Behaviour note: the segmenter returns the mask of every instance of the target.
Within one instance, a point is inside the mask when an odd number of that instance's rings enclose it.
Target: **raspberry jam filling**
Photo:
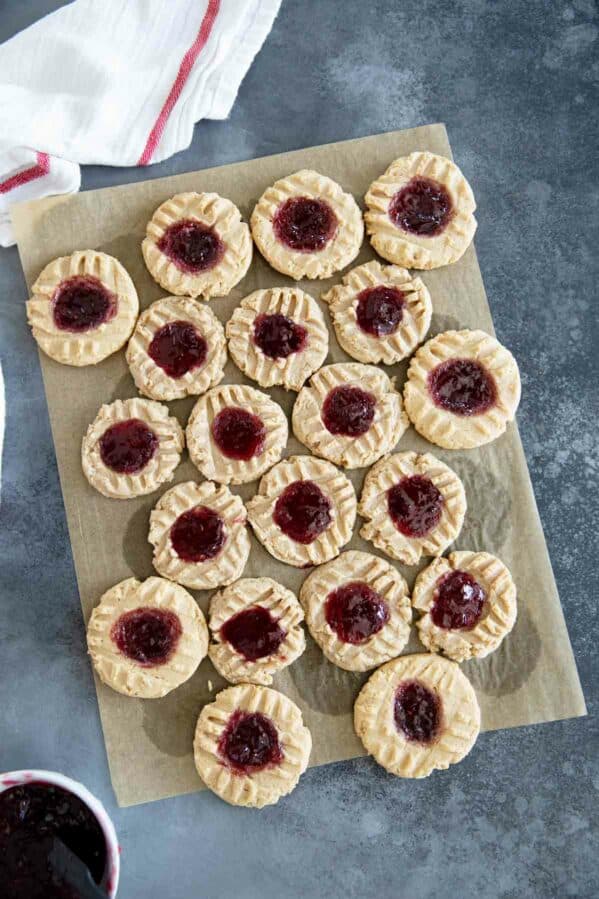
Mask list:
[[[362,331],[376,337],[382,337],[390,335],[396,332],[402,320],[405,306],[404,293],[397,288],[382,286],[367,288],[359,293],[357,298],[356,315],[357,322]]]
[[[141,607],[121,615],[112,626],[111,638],[122,653],[145,668],[164,664],[173,656],[182,633],[180,618],[170,610],[147,607]]]
[[[54,324],[58,329],[75,333],[82,333],[96,328],[113,318],[116,313],[118,303],[116,295],[107,289],[99,279],[91,276],[74,276],[61,282],[54,293],[52,300]]]
[[[439,579],[434,594],[434,600],[430,613],[433,623],[438,627],[445,629],[472,630],[481,618],[486,598],[486,594],[483,588],[476,579],[466,572],[457,570],[448,573]]]
[[[218,743],[218,751],[221,757],[235,773],[248,775],[278,764],[283,760],[283,751],[279,741],[277,730],[270,718],[259,712],[246,712],[239,710],[231,715]]]
[[[431,179],[419,176],[415,176],[393,196],[389,206],[388,213],[392,222],[400,229],[420,236],[436,236],[443,231],[453,216],[453,205],[450,195],[443,185]]]
[[[316,252],[322,250],[336,234],[338,223],[337,217],[328,203],[321,199],[306,197],[292,197],[278,207],[273,220],[273,229],[278,240],[293,250],[303,252]]]
[[[374,395],[357,387],[347,386],[339,386],[330,391],[325,398],[322,409],[322,420],[328,431],[333,434],[354,437],[359,437],[368,431],[373,421],[376,407],[376,399]]]
[[[441,725],[441,702],[439,697],[419,681],[406,681],[401,683],[395,693],[394,708],[394,719],[397,730],[403,734],[408,741],[424,744],[430,744],[437,738]]]
[[[136,474],[142,471],[155,454],[159,445],[159,439],[155,432],[140,419],[130,419],[117,423],[108,428],[102,435],[99,441],[100,458],[107,467],[120,474]]]
[[[181,271],[191,274],[195,274],[213,269],[222,259],[225,251],[225,245],[213,228],[193,219],[186,219],[174,223],[166,229],[157,244],[159,250],[167,256]]]
[[[253,334],[253,340],[263,354],[272,359],[285,358],[304,349],[307,342],[307,330],[281,313],[259,315],[255,320]]]
[[[381,630],[389,620],[389,612],[387,604],[379,594],[363,582],[350,582],[329,593],[325,605],[325,617],[329,626],[343,642],[359,645]]]
[[[266,429],[261,418],[239,407],[230,407],[224,409],[214,418],[211,429],[213,439],[222,454],[229,458],[241,461],[247,461],[263,452],[266,436]]]
[[[497,396],[496,384],[491,374],[478,361],[467,359],[450,359],[440,364],[429,373],[427,381],[428,389],[436,405],[445,410],[461,416],[471,416],[485,413],[496,404]]]
[[[204,506],[197,506],[180,515],[171,527],[170,534],[171,543],[176,553],[182,560],[193,563],[204,562],[215,557],[222,549],[226,541],[226,530],[222,518],[213,510]]]
[[[184,321],[174,321],[166,324],[157,330],[148,348],[148,353],[157,366],[163,369],[170,378],[180,378],[191,370],[200,367],[206,359],[208,347],[207,343],[193,325]]]
[[[225,622],[220,630],[220,636],[248,661],[254,661],[275,654],[286,637],[286,632],[272,615],[269,610],[261,606],[253,606],[234,615]]]
[[[389,513],[396,528],[407,537],[420,538],[431,532],[439,523],[443,509],[444,501],[442,494],[428,477],[416,475],[403,478],[387,491],[387,500]]]
[[[295,482],[286,487],[276,502],[273,514],[274,523],[291,539],[302,544],[308,544],[312,542],[330,526],[332,520],[330,500],[325,495],[317,484],[309,480]]]
[[[76,895],[59,874],[54,873],[50,860],[55,838],[59,838],[88,869],[96,884],[100,884],[105,876],[108,855],[106,841],[100,824],[86,804],[71,792],[48,783],[32,781],[26,784],[10,787],[0,794],[0,873],[1,895],[7,899],[76,899]]]

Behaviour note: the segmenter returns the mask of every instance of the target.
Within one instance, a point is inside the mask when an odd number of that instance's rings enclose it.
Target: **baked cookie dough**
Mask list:
[[[480,730],[480,709],[472,686],[457,664],[439,656],[428,654],[405,655],[384,665],[373,674],[362,689],[354,706],[354,723],[356,732],[368,753],[392,775],[409,778],[425,778],[434,770],[444,769],[464,758],[472,748]]]
[[[59,363],[75,366],[84,366],[98,363],[121,348],[129,339],[139,311],[139,302],[135,287],[128,273],[118,260],[106,254],[92,250],[76,251],[70,256],[57,258],[45,267],[33,285],[31,298],[27,301],[27,316],[34,337],[43,352]]]
[[[250,542],[246,524],[246,511],[241,499],[224,486],[206,481],[200,484],[191,481],[178,484],[163,494],[150,516],[149,541],[154,546],[153,561],[154,567],[162,576],[193,589],[202,590],[230,584],[241,576],[250,552]]]
[[[298,288],[272,288],[254,292],[243,299],[226,325],[226,330],[231,358],[242,372],[263,387],[282,386],[286,389],[299,390],[307,378],[322,365],[328,352],[329,335],[322,312],[316,300]]]
[[[321,564],[335,557],[343,546],[351,539],[356,513],[356,499],[354,489],[350,481],[330,463],[310,456],[294,456],[280,462],[261,478],[259,491],[247,504],[248,519],[257,537],[271,555],[285,563],[299,568]]]
[[[214,702],[205,706],[198,719],[194,741],[194,758],[198,773],[208,788],[230,804],[259,808],[275,803],[294,789],[308,764],[312,743],[310,731],[304,726],[300,709],[285,695],[267,687],[242,683],[219,692]]]
[[[416,430],[429,441],[447,449],[467,449],[489,443],[505,432],[508,423],[513,420],[520,400],[521,388],[518,366],[512,354],[493,337],[480,330],[461,330],[441,333],[424,344],[411,360],[404,392],[405,409]]]
[[[190,395],[199,395],[222,380],[227,357],[223,326],[208,307],[186,297],[166,297],[156,301],[141,314],[127,348],[126,357],[132,376],[139,392],[153,399],[167,401],[178,399]]]
[[[82,446],[82,465],[84,474],[91,485],[106,497],[118,499],[126,499],[151,493],[172,479],[184,446],[184,433],[177,420],[170,416],[168,407],[154,401],[135,398],[127,400],[117,400],[110,404],[102,406],[83,439]]]
[[[386,554],[407,565],[416,565],[422,556],[439,556],[458,537],[463,524],[467,506],[463,484],[457,474],[448,466],[429,453],[402,452],[385,457],[371,469],[366,476],[358,509],[359,513],[366,521],[360,531],[360,535]]]
[[[453,552],[446,558],[436,559],[417,576],[412,597],[413,607],[423,613],[417,624],[421,642],[431,652],[443,651],[444,655],[458,662],[483,657],[494,651],[513,628],[517,614],[516,589],[509,570],[497,557],[485,552],[462,552]]]
[[[430,327],[432,308],[431,298],[428,290],[420,278],[412,276],[406,269],[395,266],[384,266],[375,260],[348,271],[341,283],[322,295],[321,299],[328,304],[338,343],[349,355],[360,362],[390,365],[408,357],[424,339]]]
[[[357,363],[340,363],[322,367],[299,392],[293,408],[292,425],[295,436],[313,453],[338,465],[350,469],[368,466],[393,449],[409,425],[409,420],[403,410],[402,398],[387,375],[378,368]]]
[[[214,193],[201,193],[187,192],[178,194],[164,202],[157,208],[147,226],[145,238],[142,243],[142,252],[147,268],[154,279],[171,294],[203,298],[208,300],[215,296],[226,296],[245,275],[252,261],[252,241],[248,225],[242,221],[239,209],[229,200]]]
[[[364,671],[376,667],[400,654],[409,639],[411,618],[410,601],[406,581],[390,563],[367,553],[356,551],[348,551],[313,571],[305,580],[300,591],[300,601],[306,613],[306,621],[311,634],[329,660],[341,668],[352,671]]]
[[[352,195],[344,192],[340,185],[331,179],[312,170],[301,170],[278,181],[266,190],[255,207],[250,220],[253,238],[259,250],[273,268],[296,280],[326,278],[347,265],[358,255],[363,238],[364,228],[361,212]]]
[[[295,661],[305,650],[305,638],[301,623],[305,616],[296,595],[269,577],[241,579],[213,596],[210,605],[209,625],[213,640],[209,648],[209,656],[218,672],[231,683],[248,683],[271,685],[274,675]]]
[[[265,393],[244,385],[224,385],[211,390],[197,401],[189,419],[186,431],[186,439],[191,460],[206,479],[225,484],[238,484],[253,481],[279,461],[287,443],[288,431],[287,419],[281,407]]]
[[[131,577],[115,585],[105,593],[92,613],[87,630],[88,648],[95,670],[102,681],[113,689],[128,696],[143,698],[158,698],[163,697],[191,677],[206,654],[208,647],[208,631],[203,614],[190,594],[180,586],[158,577],[151,577],[142,582]]]
[[[366,226],[373,247],[382,257],[395,264],[414,269],[432,269],[455,262],[462,256],[472,241],[477,225],[474,215],[476,205],[471,188],[458,167],[450,159],[424,151],[396,159],[379,179],[372,183],[365,197],[367,209],[365,216]]]

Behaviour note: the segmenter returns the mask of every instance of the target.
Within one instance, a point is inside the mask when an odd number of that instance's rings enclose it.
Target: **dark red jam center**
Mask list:
[[[159,447],[159,440],[155,432],[140,419],[129,419],[117,423],[108,428],[102,435],[99,442],[100,455],[105,465],[114,471],[121,474],[135,474],[141,471],[153,457]]]
[[[225,251],[225,245],[213,228],[193,219],[187,219],[176,222],[167,228],[157,244],[159,250],[169,257],[174,264],[182,271],[193,274],[209,270],[215,267],[221,260]]]
[[[408,741],[426,744],[433,742],[438,735],[441,724],[441,703],[439,697],[419,681],[407,681],[400,684],[395,694],[394,707],[394,718],[397,729],[405,736]]]
[[[105,287],[99,279],[91,276],[75,276],[62,281],[58,286],[52,298],[54,324],[61,330],[77,333],[82,333],[96,328],[113,318],[116,313],[118,301],[116,296]]]
[[[305,347],[307,340],[307,330],[286,316],[277,313],[257,316],[254,324],[253,341],[268,358],[286,358],[292,354],[300,351]]]
[[[183,321],[174,321],[166,324],[157,331],[148,348],[148,353],[154,362],[171,378],[180,378],[189,371],[199,367],[205,362],[208,346],[205,340],[191,323]]]
[[[445,575],[438,581],[434,596],[434,601],[430,612],[433,623],[440,628],[451,629],[470,630],[477,624],[481,617],[486,597],[485,591],[475,578],[466,572],[458,570]]]
[[[179,617],[169,610],[154,608],[142,607],[123,614],[117,619],[111,630],[111,637],[122,653],[142,666],[147,667],[165,664],[173,655],[183,631]]]
[[[351,582],[340,587],[329,594],[325,604],[325,617],[329,626],[343,642],[357,645],[362,643],[381,630],[389,620],[389,612],[387,604],[382,597],[365,583],[361,582]]]
[[[86,865],[97,885],[102,882],[107,864],[107,847],[101,825],[87,806],[71,792],[46,783],[32,782],[24,785],[11,787],[0,794],[0,894],[7,899],[78,899],[71,887],[67,887],[60,875],[52,873],[52,866],[49,857],[53,850],[54,838],[58,838]]]
[[[212,436],[220,451],[229,458],[246,462],[255,456],[260,455],[263,450],[266,438],[266,428],[261,418],[239,407],[230,407],[222,410],[214,419],[212,425]]]
[[[347,386],[339,386],[330,391],[327,395],[323,404],[322,413],[322,419],[325,426],[331,434],[355,437],[363,435],[368,431],[373,421],[376,407],[376,399],[374,395],[357,387]]]
[[[485,413],[496,403],[497,389],[492,375],[477,361],[468,359],[450,359],[434,368],[428,375],[428,388],[436,405],[457,415],[470,416]]]
[[[395,333],[402,320],[405,304],[404,293],[396,288],[381,285],[363,290],[358,295],[358,301],[356,309],[356,316],[358,325],[363,331],[376,337],[382,337]]]
[[[294,250],[304,252],[315,252],[323,249],[336,233],[338,224],[337,217],[328,203],[321,199],[306,197],[295,197],[289,199],[279,206],[273,220],[273,227],[277,239]]]
[[[286,635],[286,631],[279,625],[268,609],[260,606],[253,606],[238,613],[227,620],[220,629],[220,634],[223,640],[227,641],[240,654],[248,661],[254,661],[271,655],[277,652]]]
[[[272,721],[260,712],[251,712],[236,711],[231,716],[219,741],[218,748],[220,755],[234,772],[241,774],[251,774],[280,763],[283,758],[283,751],[279,741],[277,731]]]
[[[185,561],[194,563],[203,562],[215,557],[222,549],[226,540],[226,530],[222,518],[210,508],[202,506],[197,506],[179,516],[171,527],[170,534],[171,543],[177,555]]]
[[[275,505],[273,517],[275,523],[290,539],[303,544],[309,544],[328,528],[332,520],[331,511],[331,503],[316,483],[307,480],[293,482],[282,492]]]
[[[388,214],[394,224],[402,230],[422,236],[434,236],[442,232],[452,217],[453,213],[453,205],[449,193],[439,182],[423,177],[414,177],[394,195],[389,206]]]
[[[443,496],[429,478],[416,475],[403,478],[395,485],[388,490],[387,499],[389,513],[397,529],[407,537],[423,537],[436,527],[441,517],[444,503]]]

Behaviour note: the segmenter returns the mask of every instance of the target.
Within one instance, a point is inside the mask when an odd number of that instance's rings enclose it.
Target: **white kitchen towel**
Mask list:
[[[79,165],[91,163],[120,166],[146,165],[159,162],[190,145],[194,123],[204,118],[223,119],[228,116],[242,80],[273,25],[281,0],[76,0],[44,18],[0,46],[0,244],[7,246],[13,242],[8,209],[12,203],[78,189],[80,181]]]

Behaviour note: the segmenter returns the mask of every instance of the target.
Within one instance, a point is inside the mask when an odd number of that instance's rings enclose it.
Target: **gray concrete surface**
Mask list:
[[[200,124],[188,151],[147,171],[88,167],[83,174],[84,189],[188,170],[319,143],[436,121],[446,122],[456,157],[474,186],[479,204],[477,247],[499,337],[513,350],[521,365],[524,388],[519,421],[564,608],[591,715],[597,708],[596,624],[598,348],[597,320],[599,16],[593,0],[564,3],[545,0],[337,0],[285,0],[274,30],[245,81],[229,122]],[[32,766],[62,770],[82,780],[104,800],[116,823],[123,849],[122,899],[271,899],[285,897],[438,897],[594,897],[599,895],[599,772],[597,722],[592,718],[484,735],[470,758],[449,773],[419,783],[394,780],[366,759],[309,771],[292,798],[260,814],[231,809],[209,794],[194,795],[127,810],[114,807],[89,665],[84,652],[83,627],[36,350],[24,320],[25,288],[16,250],[0,251],[0,345],[9,396],[0,528],[0,770]],[[60,3],[51,0],[0,1],[0,37],[2,41]]]

